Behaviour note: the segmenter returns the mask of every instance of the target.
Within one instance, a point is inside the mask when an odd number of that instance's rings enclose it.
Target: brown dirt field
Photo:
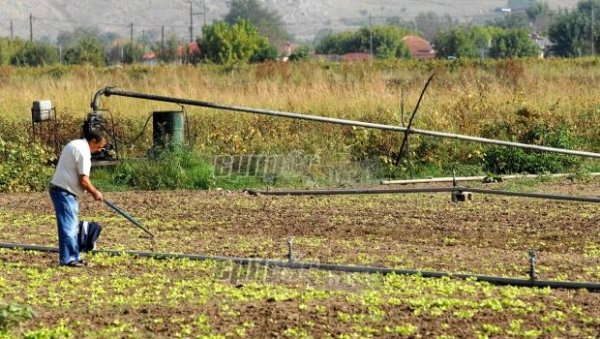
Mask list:
[[[492,287],[472,282],[404,277],[394,286],[394,278],[273,270],[258,279],[223,279],[205,265],[126,258],[112,259],[90,255],[90,266],[79,272],[57,268],[57,255],[0,250],[0,259],[6,291],[0,293],[0,300],[31,303],[39,316],[25,323],[25,328],[56,326],[66,318],[71,330],[86,330],[82,336],[163,337],[190,337],[207,331],[203,326],[210,323],[210,333],[267,337],[314,335],[318,337],[343,335],[432,337],[445,334],[460,338],[486,334],[502,337],[525,337],[530,330],[533,337],[594,337],[600,333],[600,294],[581,291],[549,291]],[[87,197],[80,205],[84,220],[96,220],[104,225],[98,248],[285,259],[288,238],[293,237],[296,260],[473,273],[526,278],[528,267],[527,249],[539,250],[538,278],[600,282],[600,205],[477,195],[472,203],[453,204],[447,194],[315,197],[256,197],[234,192],[163,191],[106,193],[106,197],[142,222],[157,235],[155,242],[145,238],[141,231],[110,210]],[[55,222],[49,198],[46,193],[0,194],[0,241],[56,246]],[[600,191],[600,181],[577,183],[558,181],[527,189],[568,194],[595,195]],[[87,300],[85,295],[94,293],[94,283],[106,290],[105,300]],[[81,295],[75,295],[64,284],[91,284]],[[476,306],[445,306],[472,299]],[[72,312],[56,305],[55,299],[72,307]],[[561,318],[556,328],[551,326],[553,317]],[[376,291],[376,300],[365,299]],[[403,324],[414,326],[417,330],[405,329]],[[36,279],[45,283],[37,287]]]
[[[98,247],[104,249],[123,249],[249,257],[282,258],[287,254],[287,239],[293,236],[295,254],[299,259],[323,262],[389,266],[411,269],[428,269],[516,276],[523,276],[528,268],[528,249],[538,249],[540,277],[599,281],[598,253],[600,249],[600,204],[549,201],[532,199],[476,195],[474,203],[452,204],[447,194],[311,197],[253,197],[241,193],[221,192],[164,191],[153,192],[107,193],[108,198],[139,220],[156,234],[156,242],[145,239],[143,233],[117,214],[87,197],[81,204],[82,219],[100,221],[105,227]],[[56,239],[51,203],[45,193],[0,195],[0,227],[4,229],[0,241],[55,245]],[[585,184],[561,181],[535,190],[568,194],[593,195],[600,191],[600,181],[593,181]]]

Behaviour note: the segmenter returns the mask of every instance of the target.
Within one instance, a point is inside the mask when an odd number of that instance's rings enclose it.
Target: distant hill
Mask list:
[[[14,35],[29,39],[29,14],[33,14],[33,29],[34,39],[45,37],[52,42],[60,31],[70,31],[79,26],[96,26],[103,32],[113,32],[125,37],[130,37],[130,23],[132,23],[135,37],[145,34],[152,39],[159,39],[162,25],[167,35],[176,34],[183,39],[189,39],[190,10],[189,1],[180,0],[0,0],[0,36],[10,36],[10,20],[12,19]],[[360,1],[346,0],[260,0],[269,8],[277,11],[282,17],[289,31],[300,41],[312,40],[320,32],[355,29],[366,24],[370,13],[373,24],[383,23],[387,18],[396,17],[406,20],[412,19],[421,12],[431,11],[441,15],[447,14],[463,22],[480,21],[493,17],[495,8],[506,7],[507,0],[483,0],[479,1],[459,0],[364,0]],[[204,15],[203,0],[193,0],[194,35],[198,35],[205,18],[207,23],[220,19],[228,12],[227,1],[219,0],[206,0],[206,11]],[[576,5],[579,0],[548,0],[551,8],[570,8]]]

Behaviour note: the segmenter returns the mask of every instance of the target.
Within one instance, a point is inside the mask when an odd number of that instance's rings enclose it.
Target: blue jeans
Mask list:
[[[80,260],[79,253],[78,238],[78,217],[79,209],[77,197],[74,195],[65,191],[54,188],[50,188],[50,196],[54,206],[58,229],[59,255],[60,264],[65,265],[72,261],[76,261]]]

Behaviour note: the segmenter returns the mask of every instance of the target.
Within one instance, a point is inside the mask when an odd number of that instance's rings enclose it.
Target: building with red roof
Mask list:
[[[410,35],[403,38],[404,42],[408,48],[413,59],[431,59],[435,57],[435,52],[430,43],[430,42],[417,36]]]

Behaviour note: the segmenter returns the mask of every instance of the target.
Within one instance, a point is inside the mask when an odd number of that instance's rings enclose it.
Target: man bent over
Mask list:
[[[91,154],[101,151],[107,145],[107,140],[100,132],[84,128],[84,138],[71,141],[63,148],[53,177],[50,184],[50,195],[55,211],[58,229],[59,251],[59,265],[74,267],[82,267],[84,264],[80,257],[77,237],[79,226],[78,218],[79,210],[78,198],[82,197],[86,191],[90,193],[96,201],[103,201],[103,194],[90,182]]]

